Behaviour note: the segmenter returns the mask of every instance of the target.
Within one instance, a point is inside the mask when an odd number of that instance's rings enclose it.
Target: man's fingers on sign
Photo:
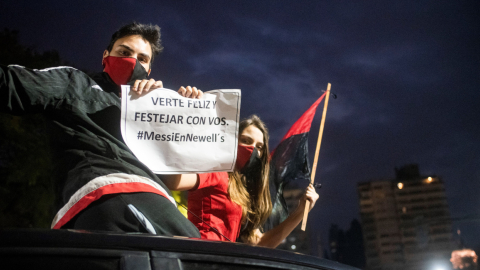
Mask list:
[[[148,79],[150,80],[145,79],[143,80],[136,80],[132,88],[132,91],[136,92],[139,95],[145,94],[152,90],[159,88],[163,88],[163,82],[159,80],[157,81],[156,81],[153,79]]]
[[[183,86],[179,88],[178,93],[182,96],[189,98],[199,99],[203,97],[203,92],[195,87],[190,87],[192,86],[183,87]]]

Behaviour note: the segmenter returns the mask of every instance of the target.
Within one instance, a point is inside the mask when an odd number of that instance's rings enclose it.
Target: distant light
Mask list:
[[[432,177],[428,177],[427,182],[430,183],[434,180],[433,179]]]
[[[407,208],[406,207],[402,207],[402,212],[405,213],[407,212]]]
[[[296,249],[296,245],[292,245],[291,248],[293,250],[295,250]]]
[[[399,189],[403,189],[404,184],[400,182],[397,184],[397,186]]]
[[[433,270],[445,270],[445,268],[441,267],[437,267]]]

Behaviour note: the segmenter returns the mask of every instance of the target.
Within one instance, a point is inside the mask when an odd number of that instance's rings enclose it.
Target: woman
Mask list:
[[[173,190],[189,190],[188,201],[189,211],[188,218],[200,231],[202,238],[215,240],[234,241],[239,237],[243,241],[252,244],[274,248],[279,245],[302,220],[306,200],[310,200],[310,211],[319,197],[311,185],[310,185],[296,210],[283,222],[271,230],[265,233],[261,233],[261,227],[271,213],[272,205],[270,197],[268,180],[269,168],[268,133],[264,123],[255,115],[240,122],[237,160],[234,172],[229,173],[225,172],[198,174],[166,175],[162,176],[167,187]]]

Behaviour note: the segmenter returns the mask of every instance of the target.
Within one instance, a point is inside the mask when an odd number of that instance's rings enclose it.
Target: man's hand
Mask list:
[[[131,90],[135,92],[136,94],[140,95],[145,94],[152,90],[159,88],[163,88],[163,84],[161,80],[156,81],[153,79],[145,79],[141,80],[136,80]]]
[[[202,98],[203,94],[203,92],[195,87],[187,86],[186,88],[182,86],[182,87],[179,88],[178,92],[181,96],[189,98],[198,99]]]
[[[137,94],[138,96],[146,94],[152,90],[160,88],[163,88],[163,82],[159,80],[160,81],[156,81],[153,79],[146,79],[142,80],[136,80],[131,90]],[[181,86],[177,92],[182,96],[189,98],[199,99],[203,97],[203,92],[195,87],[194,87],[189,86],[185,87]]]

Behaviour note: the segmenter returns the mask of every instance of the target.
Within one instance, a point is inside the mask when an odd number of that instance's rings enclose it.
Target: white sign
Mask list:
[[[195,99],[182,97],[175,91],[163,88],[154,90],[145,95],[140,97],[135,93],[130,93],[130,86],[122,85],[121,131],[124,141],[138,159],[156,174],[196,173],[222,171],[233,171],[237,153],[237,136],[240,110],[241,90],[235,89],[213,90],[204,93],[202,99]]]

